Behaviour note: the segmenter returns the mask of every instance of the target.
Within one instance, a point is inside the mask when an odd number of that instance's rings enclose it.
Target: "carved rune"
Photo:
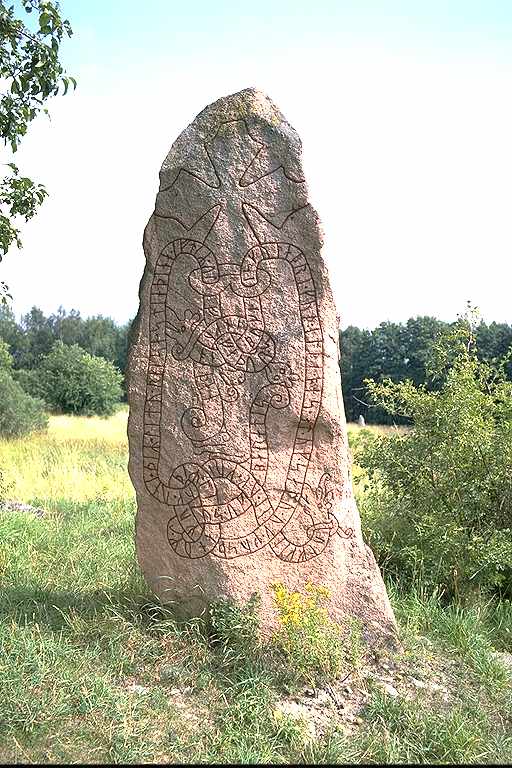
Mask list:
[[[222,122],[214,136],[203,144],[204,155],[198,168],[182,168],[160,191],[155,217],[175,221],[187,236],[177,237],[162,249],[155,265],[150,297],[150,350],[144,418],[144,480],[147,491],[170,511],[167,533],[170,546],[179,557],[199,558],[209,554],[228,559],[249,554],[268,546],[281,560],[298,563],[314,558],[324,550],[334,532],[344,536],[332,511],[333,491],[325,474],[313,492],[308,474],[323,391],[323,341],[315,284],[305,253],[297,246],[279,236],[288,219],[303,206],[302,179],[294,176],[264,142],[251,134],[244,120]],[[191,373],[193,399],[181,409],[180,428],[190,444],[190,459],[174,466],[167,481],[161,477],[163,389],[167,371]],[[285,335],[269,328],[267,302],[278,289],[274,282],[277,269],[284,270],[294,288],[297,318],[301,328],[303,357],[299,371],[287,360]],[[288,412],[292,430],[284,483],[274,499],[267,483],[271,453],[268,430],[269,412]],[[178,273],[185,276],[186,308],[180,312],[171,299]],[[246,424],[246,439],[232,440],[241,413]],[[212,236],[225,231],[221,249],[209,246]],[[238,254],[235,243],[246,242],[245,251]],[[299,412],[292,417],[292,401]],[[289,209],[291,199],[297,206]]]

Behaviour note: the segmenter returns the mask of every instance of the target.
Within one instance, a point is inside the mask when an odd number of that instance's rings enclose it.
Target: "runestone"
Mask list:
[[[139,562],[148,584],[163,601],[171,601],[194,614],[212,599],[230,598],[244,603],[256,591],[260,596],[263,627],[273,626],[270,584],[279,582],[301,591],[307,582],[328,587],[331,595],[330,610],[334,618],[357,615],[371,634],[394,633],[394,617],[373,554],[364,543],[352,488],[350,459],[340,380],[337,316],[322,251],[323,236],[303,178],[300,139],[270,99],[258,90],[247,89],[210,104],[176,140],[163,164],[155,209],[144,232],[145,269],[139,290],[140,304],[132,332],[128,371],[130,474],[137,496],[136,544]]]

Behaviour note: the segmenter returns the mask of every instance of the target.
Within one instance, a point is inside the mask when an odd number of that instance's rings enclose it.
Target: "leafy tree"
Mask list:
[[[18,356],[17,363],[19,367],[30,369],[36,367],[44,355],[48,353],[55,342],[55,338],[52,326],[49,320],[40,309],[34,306],[30,311],[22,317],[20,325],[24,335],[24,343],[23,348]]]
[[[67,346],[58,340],[49,353],[43,357],[37,369],[38,384],[46,402],[56,409],[65,413],[109,415],[113,413],[122,396],[122,375],[110,362],[85,352],[77,345]]]
[[[98,316],[90,317],[84,320],[81,338],[81,346],[93,355],[102,357],[111,362],[116,361],[116,344],[118,329],[114,321],[110,318],[99,315]]]
[[[10,351],[14,359],[14,365],[16,366],[18,357],[23,349],[25,343],[24,334],[22,330],[16,321],[15,316],[12,310],[8,305],[0,303],[0,339],[9,345]]]
[[[356,445],[356,460],[368,474],[371,483],[360,499],[366,533],[384,569],[400,580],[410,582],[420,578],[425,584],[442,588],[450,596],[461,596],[477,588],[512,595],[512,383],[506,379],[503,366],[495,367],[478,360],[475,345],[475,326],[470,316],[466,316],[448,330],[432,350],[428,373],[431,379],[440,383],[438,391],[428,391],[424,384],[417,386],[410,380],[397,383],[389,380],[367,382],[370,397],[395,418],[403,415],[412,421],[410,430],[378,436],[367,435]]]
[[[373,375],[386,376],[390,376],[396,380],[402,379],[406,370],[407,352],[402,324],[387,321],[381,323],[372,333],[372,365],[366,376],[375,376]]]
[[[380,381],[387,377],[396,382],[409,378],[416,384],[427,382],[426,362],[436,338],[448,324],[431,317],[416,317],[408,320],[406,324],[398,323],[384,322],[372,331],[362,330],[352,326],[340,332],[342,382],[346,412],[348,420],[356,420],[359,414],[363,415],[368,423],[392,423],[393,419],[401,423],[407,422],[405,418],[394,417],[381,407],[369,402],[365,379],[370,378],[376,381]]]
[[[448,324],[434,317],[428,316],[418,316],[407,321],[403,330],[403,339],[406,358],[403,373],[403,379],[407,378],[417,385],[429,382],[428,367],[434,346],[440,337],[448,328]]]
[[[8,344],[0,339],[0,371],[4,371],[11,372],[13,365],[13,359],[10,353]]]
[[[38,369],[16,369],[11,373],[14,379],[22,388],[26,393],[44,401],[45,397],[45,393],[40,380]]]
[[[72,308],[68,314],[61,305],[56,314],[49,315],[48,322],[52,330],[54,340],[59,340],[66,344],[71,345],[76,343],[81,344],[83,333],[83,327],[84,321],[79,312]]]
[[[125,374],[126,374],[127,359],[129,343],[129,338],[133,320],[131,320],[117,329],[116,348],[116,354],[114,362],[117,367]]]
[[[3,91],[0,97],[0,136],[15,154],[32,120],[42,111],[48,114],[45,104],[49,97],[56,95],[62,90],[66,93],[71,82],[76,88],[76,80],[66,75],[59,60],[60,45],[65,37],[71,36],[72,32],[69,21],[61,18],[58,3],[51,0],[21,0],[21,6],[28,15],[34,12],[35,19],[31,27],[16,15],[14,5],[7,6],[4,0],[0,0],[0,75]],[[21,217],[26,221],[33,217],[47,194],[45,187],[20,174],[17,166],[11,162],[6,164],[10,171],[0,182],[0,261],[13,243],[21,247],[20,232],[16,225],[16,217]],[[7,286],[3,280],[0,284],[0,301],[4,303],[9,295]]]
[[[49,421],[44,409],[44,403],[40,400],[33,398],[23,390],[19,383],[15,381],[7,370],[0,369],[0,436],[9,438],[22,436],[31,432],[45,430]]]

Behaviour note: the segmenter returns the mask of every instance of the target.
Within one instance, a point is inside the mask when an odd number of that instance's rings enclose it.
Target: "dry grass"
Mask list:
[[[28,503],[45,504],[46,508],[54,506],[61,499],[76,502],[102,499],[109,500],[133,498],[133,489],[127,473],[128,450],[126,429],[128,410],[124,408],[108,419],[95,417],[51,416],[48,433],[14,440],[0,440],[0,465],[3,471],[7,497]]]
[[[51,416],[47,435],[47,439],[57,442],[82,441],[97,441],[106,443],[110,446],[120,446],[127,447],[127,427],[128,409],[125,405],[116,412],[111,418],[103,418],[98,416],[84,417],[77,418],[76,416],[63,415]]]
[[[381,425],[369,424],[361,427],[357,422],[348,422],[347,427],[348,433],[357,435],[361,430],[367,430],[376,434],[381,434],[385,435],[390,434],[403,434],[408,431],[409,427],[402,425]]]

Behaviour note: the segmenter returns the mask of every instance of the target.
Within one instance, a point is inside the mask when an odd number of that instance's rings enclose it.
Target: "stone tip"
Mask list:
[[[243,96],[251,96],[253,97],[262,96],[266,98],[269,98],[266,92],[261,89],[254,86],[250,86],[228,95],[224,98],[228,99]]]
[[[265,116],[270,119],[272,123],[281,122],[286,122],[284,117],[277,106],[267,93],[261,89],[253,86],[250,86],[239,91],[229,94],[218,99],[206,107],[202,114],[229,110],[237,113],[259,115],[261,118]]]

